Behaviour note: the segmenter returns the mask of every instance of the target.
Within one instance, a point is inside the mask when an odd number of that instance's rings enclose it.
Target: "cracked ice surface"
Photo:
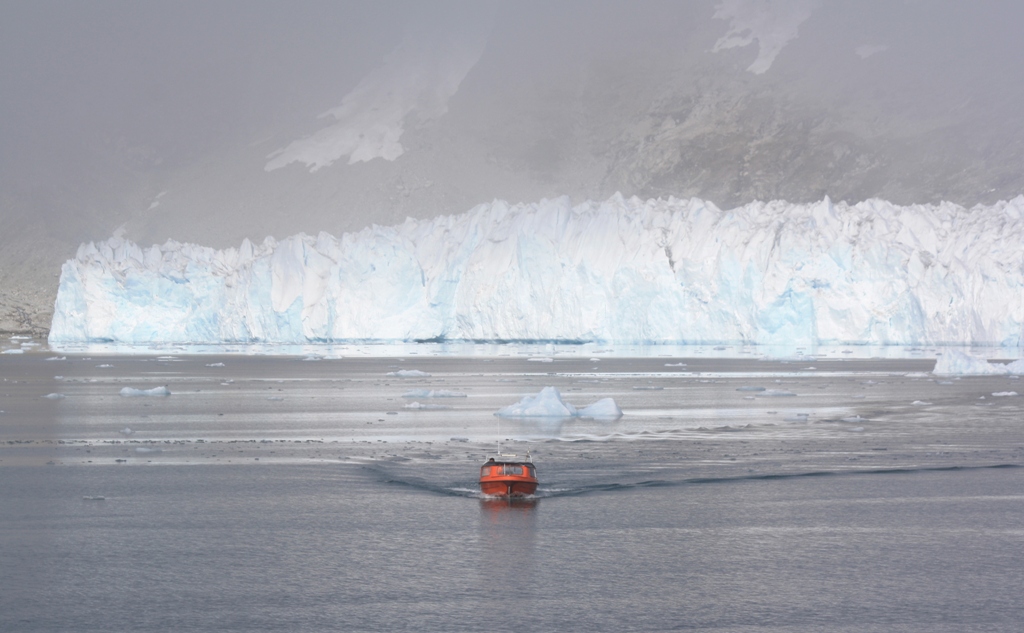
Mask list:
[[[728,341],[764,344],[1024,344],[1024,198],[968,209],[952,204],[899,206],[877,199],[856,204],[756,202],[726,212],[698,199],[641,200],[617,195],[604,202],[587,202],[574,207],[564,198],[514,206],[498,200],[461,214],[368,228],[339,237],[301,235],[221,250],[174,242],[143,248],[118,236],[103,242],[83,244],[63,268],[50,336],[50,343],[300,343],[355,340],[586,340],[625,343],[694,343]]]

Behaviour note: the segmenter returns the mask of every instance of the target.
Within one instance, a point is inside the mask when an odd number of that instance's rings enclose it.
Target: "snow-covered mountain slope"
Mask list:
[[[145,249],[120,237],[80,246],[77,256],[63,265],[50,342],[113,341],[126,343],[255,341],[291,343],[357,339],[594,340],[624,342],[882,343],[996,343],[1015,347],[1024,342],[1024,198],[968,209],[952,204],[900,206],[874,199],[851,206],[826,200],[814,204],[754,203],[725,212],[699,199],[642,200],[617,196],[572,207],[567,198],[513,206],[499,200],[464,213],[344,234],[301,235],[221,250],[171,241]]]

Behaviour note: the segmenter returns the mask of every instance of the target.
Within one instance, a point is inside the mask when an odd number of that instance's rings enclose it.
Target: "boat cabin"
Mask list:
[[[480,468],[480,483],[481,491],[486,495],[509,496],[524,496],[534,494],[538,485],[536,470],[531,457],[528,452],[524,459],[520,460],[516,454],[500,454],[496,457],[492,457]]]

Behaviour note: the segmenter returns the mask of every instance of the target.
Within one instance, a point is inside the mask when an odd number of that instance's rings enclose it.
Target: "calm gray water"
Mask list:
[[[1019,396],[992,396],[1022,390],[1007,376],[949,379],[931,377],[927,360],[792,363],[703,359],[559,359],[546,363],[513,358],[367,359],[307,362],[292,358],[196,357],[75,357],[47,362],[50,355],[30,354],[0,359],[0,631],[651,631],[1020,631],[1024,620],[1024,407]],[[507,450],[533,450],[542,484],[537,499],[515,506],[479,498],[474,491],[478,464],[501,441]],[[492,411],[548,384],[577,406],[613,396],[627,414],[620,421],[514,421],[495,418]],[[120,389],[165,385],[168,397],[121,397]],[[463,398],[402,398],[413,389],[458,390]],[[418,369],[432,375],[411,379],[386,375],[399,369]],[[413,401],[453,407],[441,410],[405,409]],[[769,396],[740,388],[763,387],[794,396]]]

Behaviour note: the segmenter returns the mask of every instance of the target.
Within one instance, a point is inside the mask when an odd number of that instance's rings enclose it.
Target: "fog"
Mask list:
[[[1017,40],[1024,9],[1018,2],[727,0],[623,2],[243,2],[34,2],[2,0],[0,12],[0,330],[46,329],[60,265],[82,241],[106,238],[119,229],[142,244],[174,239],[221,247],[252,239],[324,230],[336,235],[368,225],[463,211],[493,198],[522,201],[565,195],[577,200],[605,198],[617,191],[642,197],[697,196],[727,208],[757,199],[817,200],[825,196],[853,202],[876,196],[902,204],[951,200],[967,206],[1013,197],[1024,191],[1023,50]]]

